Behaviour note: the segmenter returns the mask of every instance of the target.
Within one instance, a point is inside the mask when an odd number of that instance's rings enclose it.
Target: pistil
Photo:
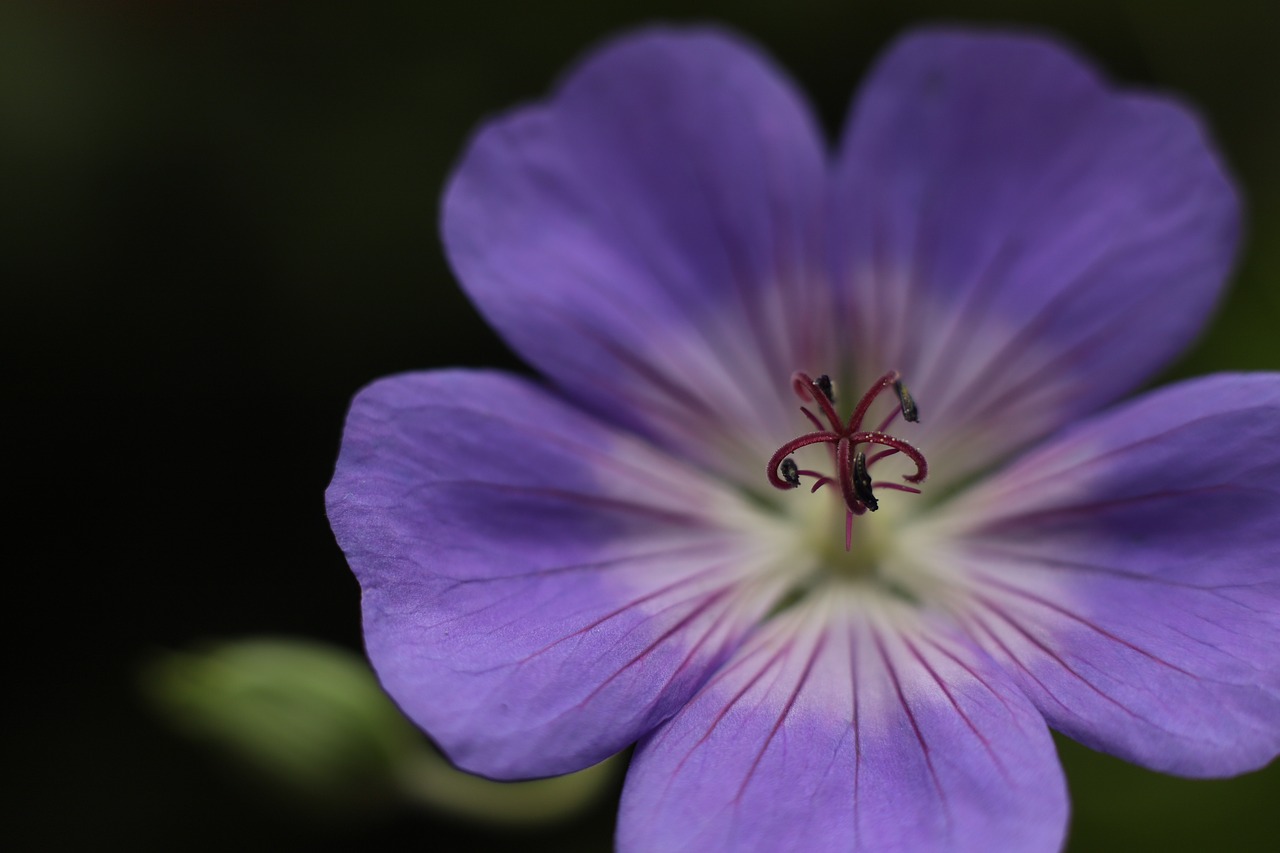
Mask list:
[[[846,508],[845,549],[851,548],[853,518],[878,509],[879,503],[873,491],[878,487],[919,494],[920,490],[911,485],[872,480],[870,469],[883,459],[901,452],[917,466],[915,472],[902,478],[908,484],[922,483],[927,475],[927,462],[920,452],[908,443],[885,432],[899,414],[908,422],[918,422],[918,407],[902,381],[897,370],[883,375],[864,393],[846,421],[841,420],[835,409],[834,385],[825,373],[816,379],[801,371],[792,375],[792,387],[802,403],[800,410],[816,430],[801,435],[783,444],[770,458],[766,476],[775,488],[786,490],[800,487],[802,475],[814,478],[811,494],[828,484],[837,484]],[[835,464],[835,476],[800,468],[791,456],[795,451],[815,444],[827,444],[832,448]],[[863,422],[876,399],[891,387],[899,404],[874,430],[863,431]],[[868,456],[861,445],[872,445],[884,448]]]

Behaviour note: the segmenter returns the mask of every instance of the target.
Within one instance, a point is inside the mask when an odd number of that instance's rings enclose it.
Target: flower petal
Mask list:
[[[532,364],[606,419],[643,431],[685,456],[719,468],[721,475],[758,484],[761,447],[795,431],[795,407],[788,378],[798,368],[823,369],[815,350],[833,343],[828,336],[809,334],[813,322],[829,322],[829,288],[819,271],[826,158],[810,112],[782,73],[749,44],[722,32],[649,30],[612,42],[583,62],[548,103],[519,110],[490,123],[475,137],[446,191],[442,232],[449,257],[467,292],[494,326]]]
[[[531,777],[580,770],[622,749],[681,707],[768,606],[780,581],[759,576],[768,522],[688,469],[591,419],[526,382],[497,374],[453,371],[398,376],[378,382],[363,390],[353,403],[327,505],[334,531],[363,587],[364,630],[369,655],[388,693],[462,768],[498,778]]]
[[[1051,39],[1021,35],[925,30],[902,39],[878,64],[855,105],[839,160],[836,227],[842,281],[847,282],[850,338],[869,377],[891,367],[901,369],[924,412],[918,440],[930,453],[933,483],[974,470],[1128,391],[1183,348],[1204,324],[1233,259],[1239,228],[1238,199],[1203,130],[1188,109],[1167,97],[1114,90],[1083,60]]]
[[[959,499],[938,523],[948,529],[933,559],[961,585],[966,623],[986,650],[1008,667],[1054,727],[1085,744],[1157,770],[1192,776],[1229,775],[1261,767],[1280,752],[1280,375],[1225,375],[1184,383],[1149,395],[1080,426]]]
[[[991,660],[939,624],[923,620],[903,602],[876,601],[872,590],[837,592],[784,613],[751,638],[684,709],[637,748],[623,795],[618,836],[621,850],[902,851],[1056,851],[1061,845],[1067,818],[1066,792],[1050,736],[1041,717]]]

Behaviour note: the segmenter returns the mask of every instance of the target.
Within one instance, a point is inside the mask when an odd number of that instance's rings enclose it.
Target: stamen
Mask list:
[[[915,483],[922,482],[927,475],[927,463],[921,452],[909,444],[888,434],[877,432],[871,433],[856,433],[848,437],[855,443],[870,443],[892,448],[904,454],[916,464],[916,470],[913,474],[903,477],[906,481]]]
[[[824,427],[815,415],[805,406],[801,406],[800,410],[813,425],[814,425],[815,429],[822,431]]]
[[[866,505],[867,509],[874,512],[878,510],[878,503],[873,492],[873,486],[870,476],[867,471],[867,465],[865,453],[859,451],[854,455],[852,476],[852,480],[855,493],[860,501]]]
[[[895,448],[890,448],[878,452],[869,457],[867,463],[869,468],[881,459],[894,455],[901,452]]]
[[[857,403],[847,421],[842,422],[834,408],[835,396],[833,383],[826,373],[814,379],[802,371],[792,375],[793,390],[802,401],[801,412],[816,429],[784,443],[770,458],[766,471],[770,484],[784,490],[799,487],[801,473],[814,479],[811,494],[829,483],[838,485],[846,508],[846,550],[851,547],[853,518],[878,509],[879,505],[874,489],[883,488],[919,495],[920,490],[910,485],[872,480],[869,470],[875,463],[891,455],[902,454],[916,464],[915,472],[902,478],[907,483],[921,483],[927,476],[927,463],[922,453],[910,444],[884,431],[900,413],[907,422],[918,423],[918,407],[896,371],[889,371],[876,380]],[[790,455],[814,443],[832,445],[836,468],[835,477],[800,468]],[[872,406],[882,393],[892,388],[899,406],[884,418],[878,429],[863,432],[862,423]],[[860,445],[875,445],[884,448],[868,456]],[[830,427],[823,427],[824,418]]]
[[[842,426],[841,422],[833,407],[833,401],[822,390],[814,380],[805,373],[797,371],[792,377],[792,383],[793,389],[803,402],[812,402],[817,404],[832,430],[839,431]]]
[[[902,414],[905,420],[913,423],[918,422],[918,409],[913,399],[900,378],[894,382],[893,387],[899,400]]]
[[[766,468],[766,473],[771,485],[780,489],[787,489],[794,488],[793,484],[788,484],[784,478],[779,477],[780,467],[787,457],[800,448],[818,443],[830,442],[839,438],[837,434],[829,432],[815,432],[803,435],[791,440],[775,451]]]
[[[873,488],[880,488],[894,490],[914,494],[922,494],[921,490],[907,485],[885,481],[876,481],[872,483]]]
[[[828,374],[822,374],[814,381],[818,388],[830,402],[835,403],[834,389],[832,381]]]

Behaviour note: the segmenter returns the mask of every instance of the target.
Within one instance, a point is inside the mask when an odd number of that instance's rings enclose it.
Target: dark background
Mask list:
[[[1121,81],[1180,92],[1204,112],[1248,198],[1252,233],[1232,292],[1207,337],[1164,378],[1225,369],[1280,369],[1280,16],[1272,2],[699,2],[385,3],[111,2],[0,4],[0,348],[11,387],[4,400],[8,660],[5,835],[41,849],[98,847],[110,841],[137,849],[453,849],[465,846],[605,850],[612,834],[612,801],[578,822],[521,837],[445,818],[403,814],[341,822],[300,812],[165,728],[138,695],[136,670],[149,653],[206,639],[268,633],[320,638],[359,649],[358,590],[328,532],[321,505],[348,400],[359,385],[388,372],[456,364],[521,367],[461,296],[443,259],[436,232],[439,189],[471,131],[486,115],[543,94],[576,55],[605,35],[648,20],[720,20],[752,35],[793,72],[834,130],[866,65],[889,38],[915,21],[1013,22],[1050,29],[1079,44]],[[1071,850],[1271,850],[1280,840],[1280,767],[1232,781],[1188,782],[1161,777],[1063,743],[1075,810]]]

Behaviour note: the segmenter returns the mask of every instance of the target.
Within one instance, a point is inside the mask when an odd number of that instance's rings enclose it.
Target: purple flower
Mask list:
[[[462,768],[501,780],[574,772],[638,742],[623,794],[617,840],[624,850],[1048,851],[1061,846],[1069,807],[1049,728],[1149,768],[1189,776],[1226,776],[1261,767],[1280,751],[1280,376],[1214,375],[1112,405],[1186,346],[1210,313],[1238,242],[1238,198],[1195,118],[1175,100],[1113,89],[1079,56],[1046,38],[937,29],[903,37],[874,68],[833,155],[789,80],[752,46],[724,32],[649,30],[611,42],[577,67],[549,101],[496,118],[473,139],[443,199],[444,245],[468,294],[509,343],[551,380],[548,386],[493,372],[453,370],[391,376],[364,389],[354,401],[328,503],[334,529],[362,585],[367,650],[386,689]]]

